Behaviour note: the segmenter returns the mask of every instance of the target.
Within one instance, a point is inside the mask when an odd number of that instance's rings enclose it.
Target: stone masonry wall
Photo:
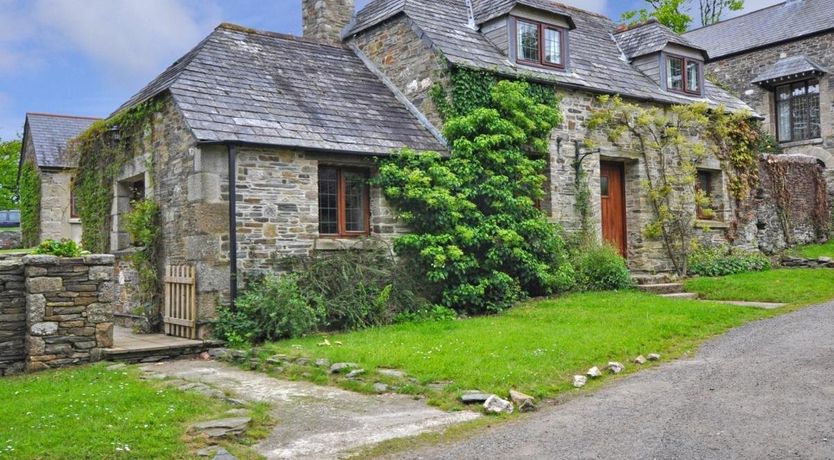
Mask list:
[[[435,83],[448,84],[449,68],[439,53],[432,49],[429,43],[421,37],[421,33],[406,16],[401,16],[387,22],[384,26],[365,31],[351,40],[388,78],[436,127],[442,124],[430,96],[430,90]]]
[[[781,59],[794,56],[804,55],[826,69],[834,69],[834,33],[830,32],[818,35],[715,61],[707,65],[707,72],[713,75],[753,108],[758,113],[765,117],[764,125],[771,134],[776,134],[774,98],[772,92],[750,83],[759,75]],[[834,198],[834,74],[829,74],[820,77],[821,139],[782,144],[785,152],[810,155],[822,161],[827,166],[826,176],[831,194]]]
[[[26,325],[26,309],[24,275],[24,267],[22,261],[18,258],[16,259],[0,260],[0,376],[18,373],[24,370]]]
[[[102,349],[113,346],[113,315],[112,304],[115,293],[113,282],[113,255],[90,255],[78,258],[60,258],[52,256],[18,256],[0,260],[0,376],[59,367],[96,361],[100,359]]]
[[[21,247],[22,243],[22,234],[18,231],[0,231],[0,250],[17,249]]]
[[[240,150],[237,163],[237,225],[239,270],[244,274],[262,272],[281,268],[280,259],[287,256],[307,256],[314,250],[335,250],[357,241],[349,239],[320,238],[318,231],[318,168],[320,164],[364,168],[372,175],[374,166],[369,158],[340,155],[328,155],[276,149],[247,149]],[[394,211],[385,201],[378,189],[372,187],[370,195],[371,235],[390,240],[395,236],[406,232],[404,225],[397,219]]]
[[[22,261],[25,266],[26,318],[26,371],[35,371],[95,361],[101,359],[101,349],[113,346],[113,313],[114,287],[112,282],[114,258],[109,255],[92,255],[79,258],[60,258],[52,256],[25,256]]]

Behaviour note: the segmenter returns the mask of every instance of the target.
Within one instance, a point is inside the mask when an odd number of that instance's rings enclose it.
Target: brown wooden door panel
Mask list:
[[[600,189],[601,195],[602,227],[604,240],[620,250],[621,255],[627,256],[627,240],[625,210],[625,194],[623,164],[611,163],[602,162],[600,176],[601,185]]]

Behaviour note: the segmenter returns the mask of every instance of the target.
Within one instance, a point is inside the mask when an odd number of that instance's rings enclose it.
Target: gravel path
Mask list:
[[[680,360],[631,376],[598,391],[573,399],[562,405],[548,407],[529,417],[488,430],[469,440],[402,455],[406,459],[588,459],[605,458],[630,459],[834,459],[834,306],[833,302],[739,328],[705,344],[694,358]]]

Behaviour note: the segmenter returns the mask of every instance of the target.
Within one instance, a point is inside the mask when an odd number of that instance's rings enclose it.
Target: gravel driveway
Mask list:
[[[834,459],[834,306],[833,302],[739,328],[705,344],[694,358],[680,360],[628,377],[601,390],[573,399],[562,405],[548,407],[531,416],[484,432],[466,441],[405,454],[400,458],[415,459],[600,459]]]

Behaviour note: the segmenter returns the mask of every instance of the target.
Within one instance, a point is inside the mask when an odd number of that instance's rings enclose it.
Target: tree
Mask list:
[[[574,282],[573,269],[567,259],[566,248],[556,228],[535,205],[544,196],[545,160],[550,132],[562,119],[557,107],[538,103],[529,93],[530,87],[527,83],[502,81],[493,86],[484,105],[448,119],[445,125],[445,134],[451,145],[451,158],[443,159],[438,155],[407,152],[382,160],[376,182],[413,232],[395,241],[396,252],[416,262],[423,278],[438,289],[440,302],[446,306],[469,313],[498,312],[527,295],[544,295],[571,288]]]
[[[0,210],[15,209],[18,201],[17,188],[17,181],[19,157],[21,145],[21,140],[3,141],[0,138]]]
[[[631,25],[654,18],[678,34],[686,33],[694,19],[690,14],[694,0],[644,0],[648,4],[647,8],[625,12],[622,16],[622,21]],[[730,11],[738,11],[744,8],[744,0],[698,0],[699,19],[702,26],[707,26],[720,22],[723,18],[724,14]]]

